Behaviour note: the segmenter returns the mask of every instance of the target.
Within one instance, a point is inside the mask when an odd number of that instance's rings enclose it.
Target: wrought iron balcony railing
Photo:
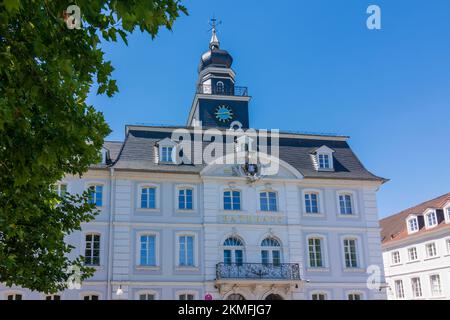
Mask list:
[[[206,85],[202,84],[204,85],[199,85],[197,88],[197,92],[195,93],[201,94],[216,95],[237,96],[248,96],[248,87],[233,86],[229,88],[228,88],[221,86],[216,86]]]
[[[293,263],[270,264],[256,263],[233,263],[229,264],[225,263],[218,263],[216,266],[216,280],[231,279],[241,279],[276,280],[300,280],[299,264]]]

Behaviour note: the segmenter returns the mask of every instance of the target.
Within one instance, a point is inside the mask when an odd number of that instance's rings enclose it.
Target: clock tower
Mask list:
[[[189,115],[187,126],[197,126],[201,120],[202,127],[212,127],[229,128],[234,121],[239,121],[243,129],[249,128],[249,119],[248,104],[250,100],[247,87],[243,87],[235,85],[235,73],[231,68],[233,60],[232,57],[226,50],[220,49],[220,44],[216,32],[216,20],[212,18],[212,34],[209,46],[209,50],[202,55],[198,69],[199,74],[196,86],[196,91]]]

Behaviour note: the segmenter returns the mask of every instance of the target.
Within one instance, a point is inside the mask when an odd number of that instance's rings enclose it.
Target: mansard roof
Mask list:
[[[286,162],[296,169],[306,178],[342,179],[376,181],[383,183],[387,180],[374,175],[365,168],[353,152],[347,142],[347,137],[342,136],[322,135],[280,133],[279,145],[280,159]],[[106,143],[105,147],[111,148],[115,153],[110,156],[116,160],[110,166],[120,170],[154,171],[158,172],[199,174],[206,165],[182,164],[161,164],[156,160],[157,155],[156,146],[159,141],[170,137],[174,129],[188,129],[192,133],[193,127],[161,127],[139,126],[127,126],[126,137],[123,146],[118,143]],[[311,151],[324,145],[333,149],[334,166],[335,170],[331,172],[317,171],[311,159]],[[115,155],[120,145],[120,154]],[[204,141],[204,147],[209,143]]]
[[[430,209],[443,209],[446,204],[450,201],[450,192],[435,198],[427,201],[380,220],[381,236],[382,244],[390,244],[409,237],[415,237],[427,233],[432,233],[445,227],[450,228],[450,224],[446,224],[444,219],[439,219],[439,225],[431,229],[427,229],[421,224],[419,231],[408,235],[406,220],[412,215],[421,216]]]

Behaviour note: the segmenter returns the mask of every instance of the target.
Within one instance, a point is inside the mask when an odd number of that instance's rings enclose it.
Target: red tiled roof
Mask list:
[[[381,234],[382,244],[392,243],[392,242],[401,240],[409,236],[407,231],[406,218],[412,214],[423,214],[428,208],[442,209],[445,204],[450,200],[450,192],[434,199],[425,202],[380,220]],[[415,235],[433,232],[446,227],[450,228],[450,224],[446,224],[444,220],[437,226],[431,229],[421,228],[419,231],[414,233],[414,237]]]

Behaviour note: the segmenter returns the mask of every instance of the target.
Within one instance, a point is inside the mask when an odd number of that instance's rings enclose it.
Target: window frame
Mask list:
[[[136,256],[135,261],[135,265],[136,269],[141,270],[160,270],[160,232],[152,230],[146,230],[142,231],[136,232],[136,237],[135,254]],[[141,236],[155,236],[155,265],[145,265],[141,264]]]
[[[436,210],[429,210],[424,214],[424,218],[426,229],[430,229],[435,227],[439,224],[437,216]],[[429,219],[432,215],[434,222],[433,224],[430,224]]]
[[[258,191],[258,211],[265,213],[271,213],[269,212],[275,213],[280,212],[279,203],[279,195],[277,191],[272,189],[263,189]],[[267,206],[268,210],[263,210],[262,206],[261,205],[261,196],[264,192],[267,196]],[[275,210],[271,210],[270,205],[270,198],[269,194],[274,192],[275,196],[275,203],[276,207]]]
[[[23,292],[19,290],[9,290],[11,291],[6,291],[3,296],[4,300],[11,301],[19,301],[24,300],[25,296],[24,292]],[[9,300],[7,297],[11,295],[15,296],[20,295],[21,297],[21,299],[15,299]]]
[[[323,200],[323,194],[322,190],[316,189],[302,189],[301,191],[301,195],[302,211],[304,216],[309,217],[324,217],[325,213],[325,210]],[[316,213],[309,213],[307,212],[306,199],[306,195],[308,194],[316,194],[317,198],[317,208],[318,212]]]
[[[175,296],[177,300],[182,301],[191,301],[189,300],[182,300],[179,298],[183,295],[192,295],[193,297],[192,301],[193,300],[199,300],[199,296],[197,291],[191,290],[179,290],[175,292]]]
[[[420,228],[417,216],[412,216],[406,219],[408,233],[410,234],[418,232]],[[414,230],[411,228],[410,223],[411,221],[415,221],[415,223],[416,229]]]
[[[355,191],[349,190],[339,190],[337,191],[336,192],[336,205],[338,216],[338,217],[343,218],[358,218],[359,216],[357,194]],[[342,196],[350,196],[351,206],[351,212],[353,213],[349,214],[341,213],[340,197]]]
[[[243,208],[242,197],[243,199],[243,191],[239,188],[233,188],[229,187],[231,188],[226,188],[222,190],[221,209],[222,210],[225,212],[240,212],[244,211]],[[225,192],[230,192],[231,205],[231,209],[225,209]],[[240,209],[234,209],[233,192],[238,192],[239,194],[239,203]]]
[[[83,254],[82,254],[85,259],[84,264],[86,266],[94,268],[102,268],[103,266],[102,262],[104,261],[103,256],[103,237],[101,232],[96,230],[92,230],[94,231],[86,231],[83,233],[83,237],[82,242],[83,240],[83,247],[82,245],[83,250]],[[87,264],[86,261],[86,257],[87,243],[86,239],[88,235],[95,236],[99,236],[99,256],[98,254],[99,263],[97,264]],[[91,250],[93,251],[94,249],[92,246]],[[92,243],[94,243],[94,240],[92,240]]]
[[[160,205],[160,185],[155,183],[145,182],[137,184],[136,207],[137,212],[158,212],[161,210]],[[155,189],[155,208],[142,208],[141,205],[142,190],[146,188],[151,188]]]
[[[391,252],[391,265],[397,265],[401,264],[401,260],[400,251],[398,250],[396,250]]]
[[[283,262],[283,248],[282,243],[279,238],[269,235],[265,236],[260,242],[260,253],[261,263],[264,264],[269,265],[280,266]],[[265,240],[272,240],[277,242],[279,246],[264,246],[262,245]],[[274,251],[278,251],[279,255],[279,260],[278,264],[275,264],[274,261],[273,253]],[[268,261],[268,262],[264,263],[263,260],[263,251],[267,251],[268,255],[267,257]]]
[[[430,290],[431,297],[435,298],[438,297],[442,297],[443,295],[442,281],[441,277],[439,273],[432,273],[434,274],[429,274],[429,278]],[[439,290],[438,294],[435,294],[434,291],[432,278],[434,277],[437,277],[438,282],[439,286]]]
[[[430,242],[425,243],[425,247],[426,257],[427,259],[431,259],[439,257],[437,247],[436,242],[432,241]],[[430,255],[429,247],[432,248],[433,254],[434,255]]]
[[[414,262],[419,261],[418,253],[417,248],[416,246],[412,246],[407,248],[408,262]],[[414,251],[415,253],[415,259],[411,259],[411,252]]]
[[[105,196],[107,195],[106,188],[106,183],[102,182],[90,182],[86,184],[86,188],[85,188],[88,192],[89,194],[90,188],[94,187],[95,189],[94,196],[95,194],[95,199],[94,203],[97,209],[98,208],[103,208],[105,207],[105,203],[107,203],[107,200]],[[96,188],[98,187],[102,187],[101,198],[101,205],[97,205],[96,203],[97,201],[97,193]]]
[[[175,266],[176,270],[194,270],[199,268],[199,256],[198,239],[198,235],[196,232],[186,231],[175,232],[175,243],[176,247],[175,254]],[[193,265],[181,265],[180,262],[180,238],[182,237],[193,237]]]
[[[403,281],[402,279],[395,279],[394,282],[394,289],[395,297],[398,299],[405,299],[405,293]],[[399,282],[401,286],[400,289],[401,287],[400,293],[397,289],[399,288],[397,285],[398,281]],[[401,293],[401,295],[398,294]]]
[[[174,204],[175,212],[184,213],[192,213],[196,211],[197,209],[197,203],[196,199],[197,195],[197,189],[195,185],[189,184],[180,184],[175,186],[175,195]],[[182,190],[189,190],[187,189],[192,190],[192,209],[180,209],[179,206],[179,192]]]
[[[153,301],[154,300],[159,300],[159,293],[157,290],[149,289],[143,289],[136,291],[134,297],[135,295],[135,300],[140,300],[140,295],[145,295],[143,294],[149,295],[153,295],[154,297]],[[150,300],[141,300],[144,301],[152,301]]]
[[[330,300],[330,292],[328,291],[314,290],[309,293],[309,296],[310,300],[321,301],[321,299],[313,299],[314,295],[324,295],[325,297],[326,298],[322,300]]]
[[[354,272],[365,271],[364,266],[364,259],[363,254],[361,250],[363,246],[362,238],[360,236],[354,235],[344,235],[340,237],[340,243],[342,254],[342,264],[344,271],[349,272]],[[355,242],[355,246],[356,258],[357,266],[355,267],[347,267],[346,262],[345,244],[344,243],[345,240],[354,240]]]
[[[246,244],[242,237],[241,236],[232,234],[234,235],[229,235],[223,239],[221,243],[220,250],[220,256],[224,259],[222,259],[224,264],[227,264],[225,260],[225,250],[227,250],[231,251],[231,264],[237,264],[236,259],[236,250],[240,250],[242,253],[242,264],[246,263]],[[242,245],[236,246],[229,245],[225,245],[225,242],[229,239],[235,239],[239,241]]]
[[[93,301],[102,300],[102,296],[101,292],[93,291],[83,291],[85,292],[80,292],[80,300],[85,300],[83,299],[87,296],[98,296],[98,299],[96,300],[89,299],[89,301]],[[87,299],[86,301],[88,301]]]
[[[328,267],[328,263],[327,240],[326,236],[325,236],[321,234],[308,234],[306,237],[306,242],[307,266],[308,266],[307,270],[310,271],[326,271]],[[312,266],[310,256],[310,245],[309,243],[310,239],[316,239],[320,240],[321,248],[321,254],[322,266]]]
[[[350,291],[346,291],[345,295],[346,299],[347,300],[356,301],[365,300],[365,296],[364,292],[356,290],[352,290]],[[359,297],[359,299],[350,299],[350,296],[355,296],[358,295]]]
[[[412,298],[415,299],[419,299],[423,298],[423,291],[421,277],[419,276],[414,276],[410,278],[411,288]],[[416,291],[414,287],[414,280],[418,279],[416,280],[418,280],[418,288],[420,292],[420,295],[416,296]]]
[[[450,223],[450,201],[448,204],[443,207],[443,208],[445,223]]]

